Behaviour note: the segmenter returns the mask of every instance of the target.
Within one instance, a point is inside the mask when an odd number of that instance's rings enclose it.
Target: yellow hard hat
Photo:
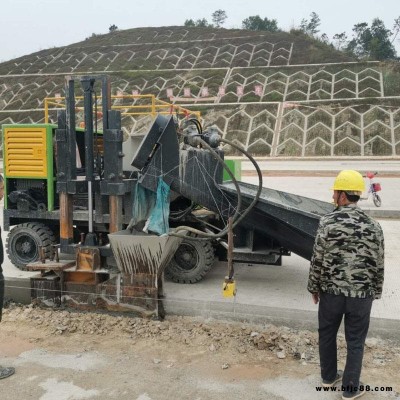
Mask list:
[[[342,170],[337,176],[335,180],[333,185],[332,190],[349,191],[363,192],[365,189],[365,183],[363,178],[361,174],[354,170]]]

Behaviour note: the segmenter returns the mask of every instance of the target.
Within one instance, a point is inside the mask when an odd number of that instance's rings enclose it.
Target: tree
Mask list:
[[[391,42],[393,44],[400,30],[400,15],[398,18],[394,20],[393,33],[393,38]]]
[[[208,27],[209,25],[209,24],[205,18],[201,19],[198,19],[195,21],[191,19],[186,20],[184,24],[184,26],[191,27]]]
[[[333,37],[333,39],[335,43],[335,48],[338,50],[342,50],[345,45],[347,42],[348,38],[345,32],[343,32],[339,34],[335,34]]]
[[[386,28],[382,20],[375,18],[372,22],[370,27],[365,22],[354,25],[353,30],[353,39],[348,43],[347,48],[348,51],[361,58],[366,58],[376,60],[381,60],[392,59],[396,57],[396,52],[394,47],[390,40],[392,32]]]
[[[314,12],[313,11],[310,15],[311,19],[309,21],[303,18],[300,24],[300,29],[306,34],[310,36],[315,36],[319,31],[318,27],[319,27],[321,23],[320,20],[319,15]]]
[[[110,25],[109,30],[110,34],[112,32],[114,32],[118,30],[118,28],[115,24],[111,24],[113,25]]]
[[[255,31],[261,31],[278,32],[279,30],[278,26],[277,25],[277,20],[273,19],[271,20],[266,17],[263,19],[258,15],[254,16],[250,16],[242,21],[242,28],[245,29]]]
[[[192,27],[196,26],[195,23],[196,22],[192,19],[186,19],[184,23],[184,26],[188,27]]]
[[[372,21],[371,28],[371,40],[369,46],[369,55],[374,59],[381,60],[388,59],[392,59],[396,57],[396,53],[395,49],[390,40],[392,33],[389,29],[386,29],[383,21],[377,18]]]
[[[329,38],[327,34],[325,33],[323,33],[320,38],[320,40],[324,43],[328,45],[330,44],[329,42]]]
[[[367,46],[370,39],[370,32],[367,23],[364,22],[354,25],[353,29],[353,39],[349,41],[347,46],[347,50],[352,53],[358,57],[362,57],[365,56]]]
[[[227,19],[227,14],[224,10],[220,9],[218,9],[212,13],[212,20],[215,27],[219,28],[224,24],[226,19]]]

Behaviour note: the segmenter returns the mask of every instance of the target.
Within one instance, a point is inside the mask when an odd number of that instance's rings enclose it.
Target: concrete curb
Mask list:
[[[22,304],[31,304],[31,291],[30,278],[9,278],[5,277],[5,299],[12,299],[14,302]]]
[[[317,311],[312,311],[255,305],[239,303],[232,301],[227,302],[217,301],[202,301],[170,297],[167,295],[163,302],[167,315],[189,316],[194,317],[210,318],[218,320],[256,324],[270,324],[287,326],[294,329],[310,330],[314,331],[318,329],[317,318]],[[31,304],[30,291],[30,278],[6,278],[5,298],[11,299],[16,302],[22,304]],[[399,341],[400,320],[396,320],[383,318],[371,318],[369,336],[379,337],[392,340]]]
[[[271,177],[273,176],[292,177],[335,177],[342,169],[330,170],[281,170],[275,169],[265,170],[261,170],[263,176],[267,176]],[[379,178],[399,178],[400,176],[399,171],[392,170],[394,171],[384,171],[379,173]],[[251,176],[249,177],[257,176],[257,172],[254,170],[242,170],[241,172],[242,176]],[[364,174],[369,171],[360,170],[360,173]]]
[[[400,210],[391,210],[385,209],[387,210],[379,209],[364,209],[365,213],[369,215],[374,218],[381,219],[379,218],[392,219],[400,219]]]
[[[165,309],[167,314],[174,315],[198,317],[229,321],[235,321],[247,323],[281,325],[296,329],[316,331],[318,328],[318,312],[283,308],[234,303],[212,302],[203,302],[188,300],[184,302],[180,299],[168,298],[163,300]],[[379,337],[396,341],[400,341],[398,333],[400,329],[400,321],[391,319],[371,317],[369,336]]]

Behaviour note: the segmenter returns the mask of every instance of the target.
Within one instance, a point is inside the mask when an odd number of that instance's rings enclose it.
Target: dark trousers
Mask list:
[[[319,350],[320,356],[321,376],[323,380],[333,381],[337,373],[337,333],[344,315],[344,322],[345,336],[347,344],[347,357],[343,377],[342,384],[347,390],[351,391],[359,386],[360,376],[361,372],[365,341],[369,328],[370,316],[373,298],[369,297],[364,299],[347,297],[342,295],[334,295],[321,292],[320,297],[318,316],[319,326]]]
[[[1,265],[0,268],[0,322],[2,318],[2,311],[4,295],[4,277],[1,271]]]

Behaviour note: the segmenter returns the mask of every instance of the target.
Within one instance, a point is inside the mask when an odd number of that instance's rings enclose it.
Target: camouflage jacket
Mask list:
[[[384,276],[384,239],[382,230],[379,224],[367,215],[356,204],[339,207],[321,218],[317,232],[312,255],[307,290],[312,293],[323,292],[334,294],[342,294],[346,296],[362,298],[371,296],[375,298],[381,298]]]

